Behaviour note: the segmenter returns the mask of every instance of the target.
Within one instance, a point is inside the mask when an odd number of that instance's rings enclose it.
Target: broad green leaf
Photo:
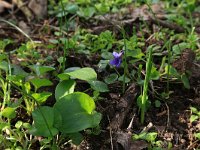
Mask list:
[[[29,76],[28,75],[28,73],[23,70],[20,66],[16,65],[12,65],[12,75],[17,75],[23,77]]]
[[[65,73],[72,72],[76,70],[82,69],[79,67],[70,67],[66,69],[65,69],[64,73],[65,71]]]
[[[130,50],[127,52],[127,56],[129,56],[135,58],[141,59],[144,55],[144,53],[142,53],[141,49],[133,49],[135,50]]]
[[[147,140],[149,142],[154,142],[158,134],[159,133],[154,132],[150,132],[146,134],[145,140]]]
[[[154,142],[156,138],[158,133],[154,132],[148,132],[150,133],[144,132],[140,133],[139,135],[135,134],[133,134],[133,140],[146,140],[148,142]]]
[[[81,145],[80,144],[84,139],[83,135],[81,133],[77,132],[78,133],[74,133],[68,134],[69,138],[71,139],[73,144],[77,145]]]
[[[158,80],[160,78],[160,74],[159,71],[157,71],[156,67],[152,66],[151,71],[150,79],[153,80]]]
[[[89,83],[91,86],[91,88],[99,92],[108,92],[109,90],[107,86],[108,85],[101,81],[90,81]]]
[[[19,129],[20,129],[23,124],[23,122],[19,120],[18,122],[17,120],[17,124],[16,122],[15,126],[18,130]]]
[[[186,75],[184,74],[182,75],[181,76],[181,81],[182,81],[185,88],[190,89],[190,84],[188,79]]]
[[[97,75],[94,69],[87,67],[83,68],[70,72],[65,73],[69,75],[73,78],[79,79],[81,80],[90,81],[95,80],[97,79]]]
[[[1,63],[0,61],[0,69],[5,70],[3,71],[8,71],[8,63],[6,61],[2,61]]]
[[[2,116],[7,118],[12,119],[16,117],[16,115],[15,108],[7,107],[1,112],[1,114]]]
[[[112,73],[114,74],[111,74],[105,78],[105,82],[108,84],[112,84],[113,83],[118,79],[118,75],[116,73]]]
[[[73,14],[74,14],[78,11],[78,7],[79,8],[77,4],[69,3],[69,4],[65,6],[65,10],[70,13]]]
[[[172,51],[176,54],[181,54],[183,50],[188,49],[186,48],[190,48],[190,44],[183,42],[182,43],[176,44],[172,47]]]
[[[194,136],[199,139],[197,140],[200,140],[200,133],[194,133]]]
[[[111,52],[106,51],[107,52],[103,52],[101,55],[102,58],[108,60],[114,59],[113,58],[113,56]]]
[[[35,99],[36,101],[40,103],[44,103],[48,98],[48,97],[52,95],[52,93],[48,92],[44,92],[40,93],[33,93],[32,95]]]
[[[191,123],[199,118],[197,115],[191,115],[190,117],[190,121]]]
[[[199,110],[198,112],[197,108],[193,107],[190,107],[190,108],[192,112],[193,113],[198,114]]]
[[[8,57],[6,54],[0,54],[0,62]]]
[[[57,77],[61,80],[67,80],[71,77],[69,75],[65,73],[60,73],[62,74],[58,74]]]
[[[109,60],[100,60],[98,64],[99,71],[101,71],[105,70],[109,62]]]
[[[110,7],[104,3],[99,3],[95,4],[96,9],[101,13],[106,13],[110,11]]]
[[[53,134],[53,136],[57,134],[58,132],[58,130],[53,126],[54,120],[54,109],[50,107],[46,106],[44,106],[39,108],[38,108],[32,112],[32,118],[33,116],[34,123],[31,129],[29,130],[31,134],[38,136],[51,137]]]
[[[74,80],[65,80],[61,81],[56,87],[55,92],[55,97],[57,101],[61,98],[69,94],[74,92],[74,90],[76,83]]]
[[[95,107],[95,104],[93,99],[88,95],[84,93],[78,92],[74,92],[74,93],[66,95],[58,101],[56,102],[53,108],[59,112],[62,117],[62,124],[63,125],[59,126],[59,130],[64,133],[73,133],[78,132],[87,128],[89,128],[94,127],[98,125],[101,119],[101,114],[94,111]]]
[[[88,19],[93,16],[96,11],[94,7],[87,7],[83,8],[80,8],[78,12],[77,10],[77,14],[81,17],[85,17],[83,18]]]
[[[53,84],[50,80],[46,79],[34,78],[35,79],[31,79],[30,81],[34,86],[36,90],[40,88],[40,87],[49,86],[53,85]]]
[[[48,66],[44,66],[34,65],[30,65],[32,66],[28,66],[37,74],[37,76],[43,75],[47,72],[55,70],[55,68]]]
[[[0,129],[1,131],[5,129],[10,128],[10,123],[4,122],[0,122]]]
[[[122,81],[122,83],[124,79],[124,75],[123,75],[119,77],[118,80],[118,81]],[[127,77],[125,77],[125,83],[129,83],[130,81],[131,80]]]
[[[8,79],[14,83],[18,86],[22,86],[24,78],[25,77],[23,77],[19,75],[10,75],[12,76],[8,76]]]

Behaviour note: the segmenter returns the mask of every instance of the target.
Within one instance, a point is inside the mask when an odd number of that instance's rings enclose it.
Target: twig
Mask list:
[[[151,17],[152,24],[153,22],[154,24],[168,28],[172,30],[174,30],[179,33],[185,32],[187,30],[182,27],[177,25],[177,24],[170,22],[170,23],[159,19],[157,18],[153,18]]]
[[[127,129],[129,132],[132,126],[133,122],[133,121],[135,117],[135,114],[134,114],[127,128]]]
[[[111,146],[111,150],[113,150],[113,141],[112,134],[112,130],[113,129],[109,128],[110,138]],[[110,125],[110,119],[108,115],[107,116],[109,123]]]
[[[148,122],[150,123],[145,127],[143,129],[141,132],[141,133],[145,132],[149,132],[147,131],[153,127],[153,126],[152,122]]]
[[[169,108],[167,104],[168,103],[165,103],[167,110],[167,125],[165,126],[169,127],[170,123],[169,114]]]

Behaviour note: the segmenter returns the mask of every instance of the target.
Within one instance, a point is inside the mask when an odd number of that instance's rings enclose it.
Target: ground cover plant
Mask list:
[[[129,0],[67,0],[9,1],[0,0],[0,119],[0,149],[12,150],[33,149],[51,149],[56,150],[60,149],[121,150],[143,150],[186,149],[191,150],[200,148],[200,22],[200,2],[196,0],[143,0],[139,1]]]

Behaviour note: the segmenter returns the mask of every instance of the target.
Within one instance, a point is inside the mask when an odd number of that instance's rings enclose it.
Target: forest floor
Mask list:
[[[96,71],[98,80],[105,83],[109,91],[95,90],[86,82],[81,80],[76,80],[76,84],[75,91],[80,91],[86,93],[95,99],[96,111],[102,113],[102,118],[98,129],[81,131],[84,139],[78,147],[68,142],[62,142],[59,146],[60,149],[100,150],[129,150],[162,149],[185,150],[200,149],[200,22],[200,16],[199,5],[198,1],[192,9],[180,4],[171,2],[161,2],[148,5],[144,3],[131,3],[120,6],[116,5],[119,11],[101,14],[88,12],[73,12],[75,5],[80,9],[86,5],[91,8],[92,4],[81,4],[73,2],[72,8],[67,9],[67,14],[60,18],[56,10],[49,6],[49,16],[42,19],[34,19],[27,17],[27,11],[16,6],[11,12],[8,8],[1,12],[0,33],[0,49],[1,55],[7,54],[11,64],[19,67],[30,75],[26,77],[26,81],[33,77],[33,72],[29,66],[32,65],[50,66],[56,69],[51,72],[49,72],[42,77],[49,79],[53,84],[50,86],[43,87],[38,91],[47,91],[53,94],[41,105],[52,106],[55,104],[55,94],[54,92],[59,81],[56,75],[62,73],[63,65],[60,61],[63,56],[67,57],[64,65],[65,69],[73,67],[88,67],[92,68]],[[148,100],[151,104],[145,113],[145,119],[143,125],[140,120],[140,110],[138,106],[137,98],[142,94],[146,70],[145,70],[147,50],[150,45],[156,46],[153,52],[153,65],[155,69],[154,79],[150,80],[148,91]],[[26,111],[24,102],[20,102],[21,106],[16,109],[16,116],[10,120],[13,126],[19,121],[32,123],[33,119]],[[113,67],[109,63],[113,51],[119,52],[126,49],[126,65],[123,62],[119,68]],[[14,102],[18,101],[23,94],[11,85],[10,101]],[[42,137],[36,137],[32,143],[30,149],[39,149],[45,144],[41,142]],[[3,70],[3,58],[0,57],[0,63],[1,76],[7,77]],[[35,48],[27,48],[30,43],[30,39],[36,43]],[[1,103],[3,103],[4,94],[2,88],[0,96]],[[166,66],[173,68],[168,75],[166,71]],[[124,84],[123,77],[124,71],[128,74]],[[0,127],[2,136],[9,136]],[[125,32],[125,38],[121,31],[121,26]],[[116,78],[109,78],[112,73]],[[15,27],[17,26],[23,31],[21,32]],[[128,73],[124,70],[127,65]],[[66,48],[67,50],[66,55],[64,50]],[[125,84],[125,91],[122,90]],[[110,9],[115,7],[110,5]],[[5,123],[7,119],[2,119]]]

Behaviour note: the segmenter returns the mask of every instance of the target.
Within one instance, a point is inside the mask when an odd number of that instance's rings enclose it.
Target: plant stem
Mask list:
[[[142,97],[141,104],[142,104],[141,109],[141,122],[143,125],[144,121],[146,108],[147,101],[148,99],[147,95],[148,89],[148,84],[150,79],[152,64],[152,48],[153,50],[152,45],[149,49],[149,53],[148,58],[146,65],[146,74],[144,82]]]
[[[127,56],[127,50],[126,39],[125,30],[126,29],[122,28],[122,31],[124,43],[124,57],[123,62],[124,66],[124,70],[123,83],[123,87],[122,92],[125,93],[125,84],[126,74],[128,71],[126,58]]]
[[[62,71],[63,73],[65,69],[66,59],[67,53],[67,49],[69,49],[69,40],[67,36],[67,42],[64,38],[64,49],[63,60],[62,67]],[[62,11],[64,12],[64,22],[66,26],[67,32],[68,30],[68,24],[66,16],[66,10],[65,12],[63,1],[61,0]],[[63,20],[62,22],[61,20],[60,29],[60,33],[61,31],[62,28],[61,28]],[[64,34],[63,37],[65,38]],[[62,18],[61,19],[62,21]]]
[[[171,63],[171,50],[170,49],[171,45],[171,41],[169,40],[167,44],[168,58],[168,62],[167,60],[168,65],[167,70],[167,93],[169,97],[169,83],[170,73],[170,69],[171,65],[170,67]]]

